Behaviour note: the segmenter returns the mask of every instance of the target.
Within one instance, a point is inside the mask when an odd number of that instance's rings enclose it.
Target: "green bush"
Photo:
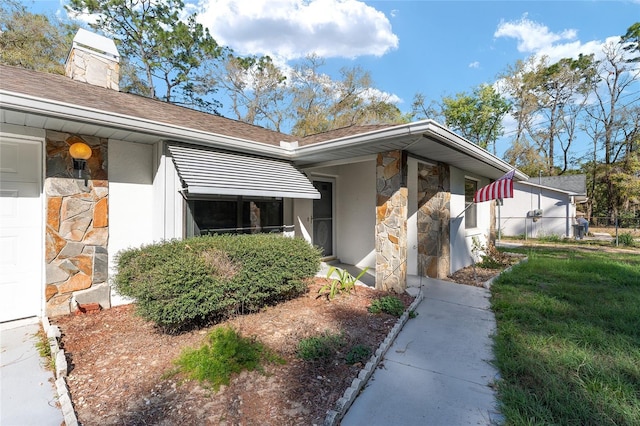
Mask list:
[[[262,362],[273,362],[284,363],[284,360],[266,349],[263,344],[253,339],[242,337],[234,328],[220,327],[212,331],[208,336],[208,342],[198,349],[186,349],[175,362],[189,378],[208,382],[212,385],[213,389],[217,391],[221,385],[228,385],[233,374],[237,374],[245,370],[249,371],[260,370]]]
[[[305,240],[287,238],[277,235],[260,234],[256,235],[219,235],[193,238],[182,241],[176,240],[123,251],[118,254],[116,261],[118,272],[114,279],[115,288],[122,295],[136,299],[138,312],[145,318],[152,321],[169,331],[177,331],[199,325],[208,321],[226,318],[235,313],[255,312],[265,306],[298,296],[307,290],[306,279],[314,276],[320,266],[320,254],[318,249],[310,246]]]
[[[352,347],[345,357],[345,362],[350,365],[357,364],[355,363],[360,363],[364,364],[368,360],[371,355],[371,349],[367,346],[358,344]]]
[[[618,239],[619,244],[621,244],[625,246],[634,246],[635,244],[634,238],[632,234],[628,232],[623,233],[619,234]]]
[[[374,300],[368,308],[369,312],[376,314],[383,312],[397,317],[400,317],[403,313],[405,309],[404,303],[398,298],[395,296],[384,296],[380,298],[375,300]]]
[[[299,358],[306,361],[327,361],[336,357],[339,350],[344,344],[344,339],[342,334],[334,334],[326,332],[319,336],[315,336],[301,340],[298,344],[298,349],[297,353]]]

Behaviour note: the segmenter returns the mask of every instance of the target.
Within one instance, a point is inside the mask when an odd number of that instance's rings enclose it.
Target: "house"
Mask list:
[[[576,221],[575,221],[577,205],[587,202],[586,191],[586,177],[583,173],[578,175],[568,175],[530,178],[526,181],[514,181],[514,198],[503,200],[503,205],[499,207],[499,229],[502,235],[509,236],[523,236],[527,238],[537,238],[547,236],[573,237],[575,230]]]
[[[0,292],[0,322],[37,315],[57,316],[73,312],[76,304],[97,302],[104,308],[124,301],[112,291],[109,283],[117,251],[158,241],[216,232],[284,232],[305,238],[322,248],[325,258],[375,270],[376,288],[404,291],[407,274],[442,277],[470,264],[471,239],[475,236],[485,239],[492,233],[493,203],[472,204],[473,191],[510,170],[510,165],[431,120],[401,125],[351,127],[302,138],[118,91],[118,53],[112,41],[93,34],[79,31],[68,59],[66,77],[0,65],[0,181],[2,220],[0,230],[2,268]],[[518,171],[517,179],[527,178]]]

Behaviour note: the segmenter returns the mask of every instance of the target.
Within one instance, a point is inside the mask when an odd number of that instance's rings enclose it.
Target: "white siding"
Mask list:
[[[464,188],[464,182],[467,177],[478,181],[478,188],[488,184],[490,180],[453,167],[451,167],[451,224],[450,235],[451,253],[450,272],[452,273],[471,264],[472,262],[471,254],[472,242],[474,237],[478,238],[482,244],[486,244],[488,238],[490,233],[491,223],[490,208],[491,202],[478,203],[476,206],[477,210],[477,227],[472,229],[465,229],[464,212],[465,207]]]
[[[535,238],[552,235],[561,236],[571,236],[573,232],[571,227],[575,213],[575,208],[570,195],[564,192],[522,184],[514,182],[514,198],[504,200],[504,204],[501,208],[501,229],[502,235],[511,236],[525,235],[529,238]],[[542,216],[535,221],[529,212],[538,209],[542,209]]]
[[[114,259],[118,251],[132,247],[137,247],[154,242],[153,216],[155,208],[154,204],[153,181],[154,170],[153,145],[148,145],[114,140],[110,140],[108,146],[109,207],[109,262],[111,275],[116,272]],[[118,295],[112,292],[112,304],[116,305],[127,302]]]
[[[337,180],[336,215],[335,221],[337,228],[336,236],[337,240],[336,249],[338,257],[344,263],[351,264],[361,267],[375,268],[375,248],[376,194],[376,161],[367,161],[345,165],[338,166],[339,176]]]

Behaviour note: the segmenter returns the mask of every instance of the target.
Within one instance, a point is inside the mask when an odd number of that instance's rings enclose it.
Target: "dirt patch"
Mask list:
[[[504,269],[493,269],[476,267],[474,272],[474,268],[471,266],[464,268],[457,271],[453,274],[445,278],[444,280],[467,285],[479,287],[482,287],[485,282],[499,274]]]
[[[398,319],[386,314],[371,315],[367,309],[373,300],[386,294],[360,286],[355,293],[336,297],[333,301],[315,297],[323,280],[317,279],[310,286],[308,294],[254,314],[239,316],[223,324],[234,326],[243,336],[254,336],[286,360],[286,365],[267,365],[265,373],[245,372],[232,379],[230,386],[224,386],[216,393],[205,385],[170,374],[175,368],[173,362],[185,347],[200,347],[211,328],[175,335],[167,335],[136,315],[134,305],[117,307],[97,313],[58,318],[53,321],[63,331],[62,341],[71,369],[67,382],[79,421],[85,425],[173,425],[177,424],[226,425],[303,425],[322,424],[327,412],[343,394],[363,365],[347,365],[339,357],[326,363],[304,362],[296,357],[297,344],[302,339],[327,332],[343,332],[347,341],[346,350],[356,344],[365,345],[375,351]],[[399,295],[407,308],[414,299],[407,295]]]

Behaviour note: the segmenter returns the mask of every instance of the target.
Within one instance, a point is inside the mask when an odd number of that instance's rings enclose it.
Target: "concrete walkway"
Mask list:
[[[441,426],[499,424],[502,420],[497,411],[495,393],[491,386],[498,372],[490,363],[493,358],[491,335],[495,332],[495,318],[489,307],[490,290],[431,279],[423,279],[423,292],[425,297],[417,309],[418,317],[409,320],[401,331],[363,391],[357,398],[341,422],[341,426],[380,425],[430,425]]]
[[[19,321],[0,324],[0,426],[60,426],[64,420],[61,410],[56,405],[56,391],[53,384],[54,376],[52,371],[46,369],[42,366],[43,361],[38,352],[35,345],[37,341],[35,335],[40,328],[36,318],[31,321]]]

